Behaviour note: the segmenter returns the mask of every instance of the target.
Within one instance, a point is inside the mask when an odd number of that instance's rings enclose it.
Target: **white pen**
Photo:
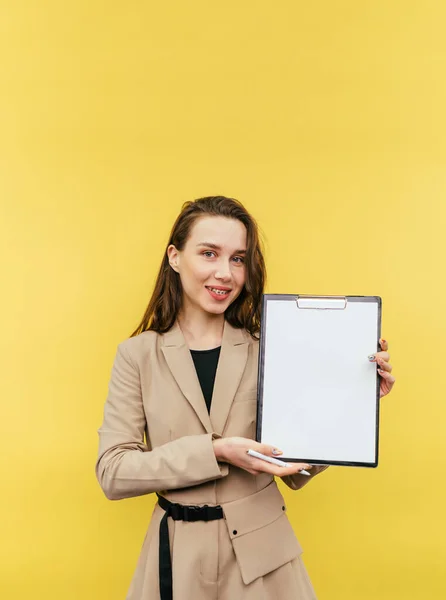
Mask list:
[[[250,449],[246,451],[248,455],[264,460],[272,464],[286,468],[292,466],[291,464],[285,462],[271,457]],[[301,469],[298,473],[308,476],[312,476],[307,470]]]

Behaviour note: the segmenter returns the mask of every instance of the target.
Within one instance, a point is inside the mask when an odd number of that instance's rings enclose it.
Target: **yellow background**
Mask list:
[[[214,193],[237,197],[254,213],[265,235],[270,292],[381,295],[383,299],[383,336],[389,339],[397,385],[382,407],[379,469],[332,468],[300,492],[285,491],[295,530],[305,550],[304,558],[320,600],[440,600],[446,597],[445,562],[445,318],[446,6],[442,0],[247,1],[133,2],[0,0],[0,164],[2,285],[1,366],[1,515],[0,596],[6,599],[123,600],[130,582],[154,501],[152,496],[113,503],[105,499],[94,477],[97,439],[116,344],[129,336],[145,310],[169,231],[183,201]]]

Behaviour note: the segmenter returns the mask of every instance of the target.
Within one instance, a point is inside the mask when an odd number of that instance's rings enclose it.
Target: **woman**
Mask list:
[[[212,600],[308,600],[316,598],[301,557],[302,551],[286,515],[286,508],[274,478],[280,476],[289,487],[296,491],[326,468],[297,463],[285,469],[247,455],[249,447],[270,456],[282,454],[278,448],[255,442],[258,348],[261,299],[265,281],[265,267],[255,220],[237,200],[219,196],[203,198],[185,204],[172,229],[150,303],[138,328],[118,346],[112,371],[102,425],[99,430],[99,452],[95,473],[107,498],[114,500],[157,492],[158,497],[126,600]],[[387,394],[394,384],[386,342],[375,356],[381,367],[381,396]],[[300,469],[311,469],[311,477],[300,474]]]

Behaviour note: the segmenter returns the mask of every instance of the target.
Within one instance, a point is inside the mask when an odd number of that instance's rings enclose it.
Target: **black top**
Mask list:
[[[211,403],[214,384],[217,367],[221,348],[221,346],[216,348],[208,350],[190,350],[195,366],[208,411],[210,412]]]

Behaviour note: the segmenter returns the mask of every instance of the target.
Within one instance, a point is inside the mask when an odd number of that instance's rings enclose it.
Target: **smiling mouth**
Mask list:
[[[207,286],[206,286],[209,290],[218,295],[224,296],[229,294],[231,290],[223,290]]]

